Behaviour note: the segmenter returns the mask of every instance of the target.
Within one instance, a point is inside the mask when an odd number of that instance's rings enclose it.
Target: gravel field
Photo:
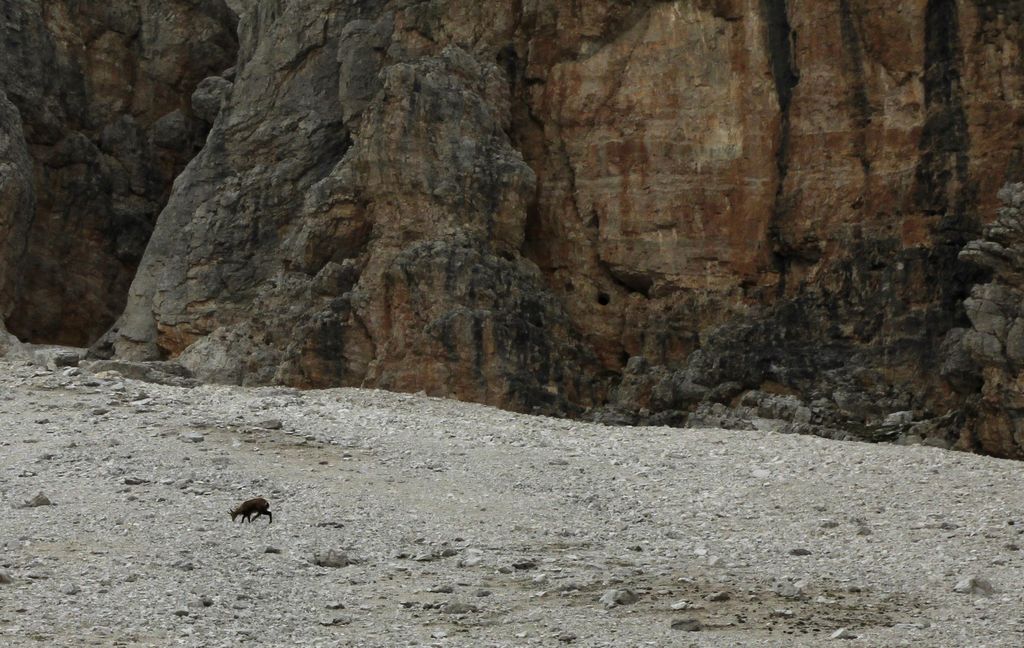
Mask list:
[[[0,361],[0,646],[817,646],[1024,646],[1023,479],[1019,463],[928,448],[847,443],[764,432],[610,427],[524,415],[435,398],[352,389],[301,392],[285,388],[171,387],[76,368],[48,370],[22,362]],[[255,495],[269,499],[274,522],[232,523],[228,509]]]

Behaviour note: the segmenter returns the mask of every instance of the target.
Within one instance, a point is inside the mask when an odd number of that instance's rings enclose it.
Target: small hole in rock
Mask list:
[[[598,296],[597,300],[600,305],[608,305],[610,302],[610,297],[607,293],[601,292]]]

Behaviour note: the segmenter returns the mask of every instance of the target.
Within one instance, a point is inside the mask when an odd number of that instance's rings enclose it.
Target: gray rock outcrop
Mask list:
[[[964,303],[971,327],[950,332],[948,346],[950,350],[943,370],[970,397],[976,419],[966,430],[964,445],[996,455],[1010,457],[1024,457],[1024,317],[1024,183],[1006,185],[999,195],[1004,204],[994,222],[985,227],[982,237],[969,243],[960,254],[962,260],[985,269],[990,273],[990,280],[974,286]]]

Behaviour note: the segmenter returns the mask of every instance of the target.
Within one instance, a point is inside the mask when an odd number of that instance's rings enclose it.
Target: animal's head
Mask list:
[[[239,514],[239,512],[235,509],[229,509],[229,514],[231,518],[233,522]]]

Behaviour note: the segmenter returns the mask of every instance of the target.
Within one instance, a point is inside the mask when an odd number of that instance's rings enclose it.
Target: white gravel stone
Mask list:
[[[626,605],[634,603],[639,599],[637,595],[632,589],[610,589],[605,591],[599,599],[599,602],[609,609],[620,605]]]
[[[839,639],[854,639],[857,637],[846,628],[840,628],[831,634],[829,638],[834,640]]]
[[[986,579],[975,576],[967,576],[958,581],[953,588],[954,592],[962,594],[981,594],[985,596],[991,596],[995,591],[993,585]]]

